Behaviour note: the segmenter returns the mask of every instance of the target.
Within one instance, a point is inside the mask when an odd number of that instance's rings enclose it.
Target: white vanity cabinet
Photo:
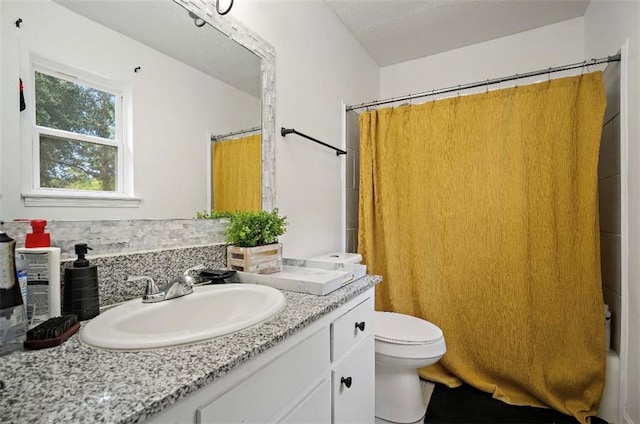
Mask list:
[[[147,420],[151,423],[302,423],[374,423],[375,380],[373,320],[374,289],[372,288],[300,330],[277,345],[238,366],[230,372]]]
[[[374,347],[373,318],[374,298],[370,297],[339,317],[331,323],[332,394],[332,423],[353,423],[372,422],[374,415],[375,356]]]

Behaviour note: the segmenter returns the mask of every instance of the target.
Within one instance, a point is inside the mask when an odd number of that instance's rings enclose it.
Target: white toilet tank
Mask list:
[[[312,258],[310,260],[318,261],[335,263],[354,264],[360,264],[362,260],[362,256],[356,253],[336,252],[338,253],[331,253]]]

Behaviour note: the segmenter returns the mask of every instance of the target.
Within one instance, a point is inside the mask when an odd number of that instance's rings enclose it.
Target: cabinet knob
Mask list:
[[[355,323],[355,327],[361,331],[364,332],[365,328],[365,322],[363,321],[361,322],[357,322]]]
[[[341,384],[343,384],[348,388],[350,388],[352,384],[352,377],[342,377],[341,380]]]

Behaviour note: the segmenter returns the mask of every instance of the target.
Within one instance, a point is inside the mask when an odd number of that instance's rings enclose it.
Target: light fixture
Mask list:
[[[194,25],[197,27],[201,27],[205,25],[206,23],[203,19],[199,17],[194,13],[190,11],[188,13],[190,17],[194,20]]]
[[[225,11],[221,11],[220,8],[220,0],[216,0],[216,9],[217,13],[221,15],[225,15],[230,12],[231,9],[233,5],[234,0],[230,0],[229,6]]]
[[[220,8],[220,0],[216,0],[215,4],[216,12],[220,15],[225,15],[229,13],[233,5],[234,1],[235,0],[231,0],[227,9],[223,11]],[[194,13],[190,11],[188,13],[190,17],[194,20],[194,25],[197,27],[201,27],[205,25],[206,21],[198,16]]]

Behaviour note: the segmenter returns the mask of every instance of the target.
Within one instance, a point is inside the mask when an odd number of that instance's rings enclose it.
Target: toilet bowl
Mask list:
[[[412,423],[422,420],[425,414],[427,405],[424,403],[417,369],[436,363],[447,352],[443,334],[440,328],[429,322],[413,316],[389,312],[376,312],[374,321],[375,325],[375,365],[376,369],[375,384],[375,416],[384,420],[396,423]]]
[[[443,332],[436,325],[416,317],[397,313],[376,311],[374,321],[375,347],[375,417],[395,423],[414,423],[423,419],[427,406],[424,402],[417,369],[436,363],[447,352]],[[358,254],[338,252],[321,256],[311,259],[325,262],[358,264],[363,258]]]

